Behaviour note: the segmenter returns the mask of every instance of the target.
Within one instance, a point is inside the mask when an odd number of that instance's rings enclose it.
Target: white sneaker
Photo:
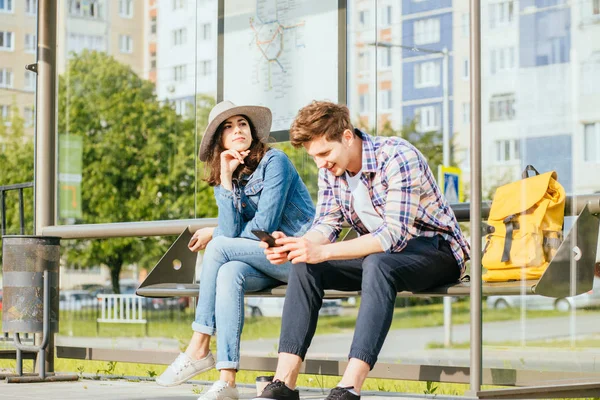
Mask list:
[[[205,358],[198,360],[194,360],[184,353],[180,353],[173,363],[155,380],[158,385],[167,387],[179,385],[185,382],[200,373],[204,372],[213,368],[215,364],[214,358],[210,350]]]
[[[215,382],[209,390],[204,394],[197,399],[200,400],[239,400],[239,393],[237,387],[233,387],[229,386],[228,382],[222,381],[220,380]]]

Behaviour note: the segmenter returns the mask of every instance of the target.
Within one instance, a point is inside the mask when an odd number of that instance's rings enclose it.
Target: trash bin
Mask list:
[[[59,277],[60,237],[37,236],[7,235],[2,237],[3,301],[2,331],[13,333],[43,333],[44,317],[43,309],[44,301],[44,275],[45,271],[48,278],[49,298],[49,318],[48,333],[58,333],[59,307]]]

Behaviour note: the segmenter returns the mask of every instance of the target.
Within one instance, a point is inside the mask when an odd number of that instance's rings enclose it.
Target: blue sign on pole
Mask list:
[[[462,202],[464,201],[461,175],[461,169],[454,167],[439,166],[438,175],[438,179],[439,185],[444,195],[450,204]]]

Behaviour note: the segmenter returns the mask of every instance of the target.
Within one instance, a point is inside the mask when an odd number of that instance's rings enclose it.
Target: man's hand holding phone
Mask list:
[[[280,265],[288,262],[287,256],[289,252],[285,251],[282,252],[279,248],[280,245],[276,244],[277,239],[280,239],[288,237],[282,232],[276,231],[269,235],[271,239],[273,239],[274,243],[267,239],[268,241],[261,239],[259,246],[264,249],[266,257],[272,264],[276,265]]]

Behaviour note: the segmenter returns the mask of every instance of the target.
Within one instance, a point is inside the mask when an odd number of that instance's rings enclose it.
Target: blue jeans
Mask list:
[[[304,359],[316,329],[319,310],[322,304],[325,289],[334,289],[344,291],[362,291],[362,297],[349,357],[360,359],[373,368],[391,325],[397,292],[404,291],[421,291],[434,287],[457,282],[461,271],[449,245],[441,236],[430,237],[419,237],[409,240],[406,247],[399,253],[377,253],[358,259],[328,261],[318,264],[299,263],[292,266],[284,305],[279,347],[279,352],[295,354]]]
[[[217,369],[238,369],[240,356],[240,340],[244,322],[244,292],[253,292],[280,285],[287,281],[291,263],[277,266],[272,264],[266,259],[263,249],[259,247],[258,241],[241,238],[231,238],[219,236],[212,239],[207,246],[202,261],[198,303],[196,309],[195,320],[192,325],[192,330],[213,336],[217,331]]]

